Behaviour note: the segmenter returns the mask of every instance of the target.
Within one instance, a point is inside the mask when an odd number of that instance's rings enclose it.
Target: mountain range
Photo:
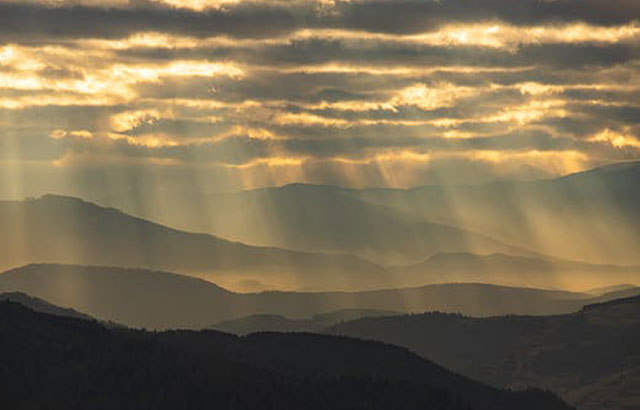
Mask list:
[[[553,290],[520,288],[483,284],[443,284],[418,287],[355,292],[294,292],[274,291],[254,293],[235,293],[205,280],[177,274],[150,270],[49,264],[33,264],[0,274],[0,292],[22,292],[48,301],[56,305],[75,309],[100,320],[111,321],[129,326],[161,329],[174,328],[198,329],[212,326],[218,323],[251,315],[280,315],[290,319],[303,320],[315,315],[350,309],[421,313],[427,311],[457,312],[474,316],[489,316],[511,314],[553,314],[571,312],[579,309],[586,304],[620,296],[620,292],[638,292],[640,287],[598,296],[591,294]]]
[[[459,252],[528,254],[526,250],[507,245],[485,236],[456,227],[419,219],[385,206],[369,203],[345,194],[344,190],[333,187],[294,184],[283,187],[199,196],[187,194],[174,197],[162,207],[145,206],[141,216],[186,230],[211,233],[245,243],[314,252],[348,252],[382,264],[418,261],[429,255],[441,252]],[[121,203],[116,197],[114,201],[101,200],[136,214],[136,208],[130,203]]]
[[[330,254],[299,252],[273,248],[250,246],[204,234],[197,234],[180,231],[127,215],[115,209],[105,208],[74,198],[48,195],[38,199],[0,202],[0,224],[2,231],[0,238],[0,269],[6,269],[30,263],[61,263],[129,267],[170,270],[206,277],[214,277],[229,283],[259,281],[275,288],[349,289],[367,287],[372,288],[390,286],[391,282],[386,270],[372,263],[347,254]]]
[[[503,253],[529,256],[544,255],[599,264],[628,265],[640,264],[640,230],[640,217],[637,211],[640,207],[640,161],[613,165],[554,179],[533,181],[498,181],[484,184],[436,185],[405,189],[349,189],[337,187],[298,184],[231,193],[155,192],[140,191],[98,195],[89,199],[180,229],[213,234],[247,243],[311,251],[347,251],[384,265],[417,263],[437,253]]]
[[[568,288],[582,291],[587,288],[611,286],[623,283],[637,284],[640,280],[640,267],[581,263],[536,255],[512,253],[473,254],[466,252],[437,253],[422,261],[406,265],[383,266],[349,253],[299,251],[270,247],[251,246],[210,235],[181,231],[128,215],[116,209],[103,207],[75,198],[47,195],[37,199],[0,202],[0,269],[7,269],[33,263],[49,263],[120,267],[170,271],[203,278],[237,291],[247,292],[264,290],[357,291],[396,288],[448,282],[471,282],[492,283],[513,286]],[[406,226],[396,231],[389,230],[386,236],[392,240],[401,237]],[[300,231],[300,243],[316,234],[312,228],[307,236]],[[425,236],[431,231],[431,225],[416,225],[425,227]],[[379,227],[375,220],[368,225]],[[438,237],[433,241],[443,244]],[[376,236],[370,231],[366,236]],[[469,244],[462,240],[456,243]]]
[[[415,217],[466,228],[484,234],[502,242],[526,248],[534,252],[566,259],[602,264],[631,265],[640,263],[640,254],[636,251],[640,246],[640,192],[637,188],[640,184],[640,162],[630,162],[611,165],[554,179],[522,182],[514,181],[500,181],[477,185],[428,186],[405,190],[392,189],[346,190],[345,194],[372,204],[384,206]]]

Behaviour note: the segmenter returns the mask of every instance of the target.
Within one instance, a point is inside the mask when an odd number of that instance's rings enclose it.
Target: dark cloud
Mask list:
[[[359,42],[326,38],[315,38],[303,40],[293,40],[286,44],[248,46],[244,45],[175,50],[159,49],[130,49],[122,52],[121,56],[142,59],[154,59],[168,61],[178,59],[210,59],[216,61],[235,61],[256,65],[266,65],[283,68],[291,68],[303,65],[312,65],[334,63],[343,63],[379,66],[400,65],[408,67],[443,67],[460,66],[518,68],[536,67],[570,69],[579,69],[603,67],[632,62],[640,56],[640,44],[628,43],[607,44],[593,43],[550,43],[521,45],[516,51],[505,48],[497,48],[466,46],[440,46],[400,41],[383,40]]]
[[[384,0],[380,1],[360,1],[340,3],[339,9],[341,17],[338,21],[348,27],[374,31],[397,33],[416,33],[430,30],[446,23],[467,23],[499,20],[519,25],[529,25],[564,22],[585,22],[598,25],[612,25],[628,23],[640,18],[640,4],[634,0],[509,0],[445,0],[435,1],[413,0]]]
[[[139,1],[129,8],[54,7],[8,3],[0,3],[0,32],[4,38],[19,41],[38,39],[46,41],[56,38],[94,37],[109,38],[122,37],[138,31],[157,31],[202,37],[222,34],[245,38],[255,38],[275,36],[303,28],[341,28],[390,33],[415,33],[433,30],[445,24],[478,22],[496,20],[525,25],[566,22],[585,22],[598,25],[624,24],[640,19],[640,4],[635,0],[443,0],[438,1],[420,0],[384,0],[368,1],[337,2],[333,13],[319,13],[316,2],[243,2],[220,9],[200,12]]]
[[[0,162],[54,163],[77,170],[90,168],[93,160],[130,169],[140,186],[152,176],[135,167],[161,168],[159,164],[180,169],[178,179],[207,167],[218,185],[238,185],[237,174],[254,168],[257,185],[287,182],[262,179],[277,172],[261,172],[271,159],[294,158],[300,163],[298,177],[301,181],[343,184],[348,173],[363,185],[385,185],[385,173],[376,162],[381,155],[398,156],[400,175],[409,174],[415,183],[457,175],[503,175],[516,169],[518,175],[541,175],[558,171],[554,162],[546,172],[544,163],[534,164],[538,156],[558,155],[553,161],[590,164],[640,157],[635,137],[640,136],[640,102],[637,89],[640,70],[640,41],[637,34],[619,39],[605,36],[601,39],[578,31],[578,37],[562,40],[563,23],[590,23],[586,30],[604,28],[615,30],[640,19],[640,2],[633,0],[359,0],[320,4],[314,1],[245,1],[201,12],[139,0],[122,7],[51,6],[0,2],[0,44],[12,43],[0,51]],[[516,25],[496,36],[503,46],[467,42],[430,42],[400,35],[439,31],[443,26],[472,23]],[[193,36],[188,47],[170,37],[164,45],[125,43],[81,42],[87,39],[119,39],[145,32]],[[517,26],[544,26],[558,34],[539,39]],[[501,157],[513,158],[507,168],[501,168]],[[220,35],[218,42],[197,40]],[[481,152],[497,155],[486,160]],[[518,163],[518,155],[531,157]],[[112,165],[104,165],[95,177]]]

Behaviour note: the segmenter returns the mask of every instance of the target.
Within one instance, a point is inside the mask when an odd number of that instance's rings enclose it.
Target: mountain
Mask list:
[[[530,386],[551,389],[577,408],[587,410],[626,410],[637,409],[640,402],[640,296],[586,306],[578,312],[562,315],[537,317],[531,316],[513,316],[482,318],[472,318],[459,315],[435,313],[392,317],[366,318],[339,324],[326,331],[330,333],[381,341],[405,347],[446,367],[491,385],[515,388]]]
[[[640,282],[640,266],[621,266],[583,263],[553,258],[508,255],[503,254],[480,255],[465,253],[443,253],[435,255],[420,263],[389,268],[398,280],[407,285],[430,283],[464,282],[500,283],[515,286],[543,287],[550,286],[565,288],[583,283],[606,285],[613,283]],[[586,291],[586,293],[602,294],[634,288],[634,285],[615,285]]]
[[[429,222],[379,205],[367,203],[348,195],[340,188],[299,184],[239,192],[202,195],[172,195],[164,200],[162,207],[146,203],[143,195],[96,198],[98,202],[108,204],[165,224],[187,230],[207,232],[246,243],[281,247],[307,251],[335,251],[352,253],[382,264],[422,260],[429,255],[441,252],[465,252],[488,253],[503,252],[519,254],[528,254],[525,250],[504,244],[485,236],[445,224]]]
[[[0,292],[23,292],[61,306],[70,307],[100,320],[111,321],[131,326],[162,329],[171,328],[204,328],[219,322],[257,314],[279,315],[294,319],[307,319],[314,315],[349,309],[359,309],[404,312],[418,312],[433,311],[456,312],[476,316],[488,316],[510,314],[545,314],[564,313],[578,310],[592,299],[593,295],[561,291],[519,288],[479,284],[449,284],[397,289],[357,292],[267,292],[243,294],[231,292],[210,282],[178,274],[137,269],[42,264],[30,265],[0,274]]]
[[[62,316],[88,320],[94,320],[89,316],[72,309],[60,307],[52,304],[42,299],[36,298],[20,292],[10,292],[8,293],[0,293],[0,302],[4,301],[8,301],[21,304],[37,312],[43,313],[51,315]]]
[[[559,258],[599,264],[624,265],[640,265],[640,190],[640,161],[599,168],[555,179],[532,181],[499,181],[481,184],[434,185],[407,189],[349,189],[337,187],[298,184],[233,193],[216,193],[133,191],[93,197],[99,203],[117,207],[133,214],[186,230],[207,232],[249,243],[307,250],[335,250],[351,252],[385,265],[416,263],[438,253],[500,253],[524,256],[549,255]],[[600,287],[605,285],[584,283],[585,287]]]
[[[596,295],[600,295],[609,294],[615,292],[622,292],[631,291],[639,286],[637,286],[630,284],[619,284],[621,285],[616,285],[598,288],[589,289],[584,292]]]
[[[0,270],[31,263],[58,263],[130,267],[169,270],[212,278],[231,286],[249,281],[259,281],[275,288],[322,289],[356,289],[389,287],[392,282],[386,270],[374,264],[347,254],[317,254],[249,246],[204,234],[195,234],[176,230],[124,214],[118,210],[100,207],[78,199],[58,196],[46,196],[33,200],[0,202]]]
[[[228,320],[220,322],[210,327],[211,329],[239,335],[243,335],[260,332],[320,332],[327,328],[342,322],[353,320],[364,317],[394,316],[399,314],[398,312],[366,309],[347,309],[321,314],[317,314],[305,319],[291,319],[281,315],[265,314],[255,314],[236,319]]]
[[[640,162],[629,162],[595,169],[555,179],[525,182],[511,181],[502,181],[478,185],[455,185],[425,186],[407,190],[395,189],[342,190],[343,193],[363,201],[393,209],[416,217],[461,227],[489,236],[505,243],[523,247],[542,254],[594,263],[624,265],[640,264],[640,207]]]
[[[337,337],[306,334],[261,334],[242,338],[212,331],[153,333],[123,329],[109,329],[95,322],[37,313],[17,303],[0,302],[0,398],[3,408],[20,409],[46,409],[54,402],[57,409],[88,409],[244,409],[392,409],[493,410],[561,410],[570,408],[551,393],[534,390],[519,392],[491,388],[450,372],[401,348],[378,343]]]

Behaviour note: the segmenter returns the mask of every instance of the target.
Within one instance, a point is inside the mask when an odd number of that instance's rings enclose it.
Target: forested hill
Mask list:
[[[51,408],[53,402],[58,409],[235,409],[428,409],[451,410],[560,410],[569,408],[553,394],[539,391],[515,392],[490,388],[450,372],[401,348],[383,344],[332,336],[264,333],[242,338],[218,332],[177,332],[155,333],[122,329],[109,329],[95,322],[38,313],[14,302],[0,302],[0,408],[19,410]]]

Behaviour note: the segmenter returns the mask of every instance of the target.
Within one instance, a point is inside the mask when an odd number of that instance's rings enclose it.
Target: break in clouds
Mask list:
[[[412,186],[438,181],[485,180],[495,178],[536,178],[560,175],[622,160],[640,159],[640,3],[635,0],[425,0],[352,1],[328,0],[258,1],[228,0],[60,0],[20,1],[0,0],[0,165],[7,176],[8,195],[34,194],[40,184],[66,190],[98,181],[143,186],[161,181],[179,186],[187,181],[212,189],[232,189],[298,182],[327,183],[349,186]]]

